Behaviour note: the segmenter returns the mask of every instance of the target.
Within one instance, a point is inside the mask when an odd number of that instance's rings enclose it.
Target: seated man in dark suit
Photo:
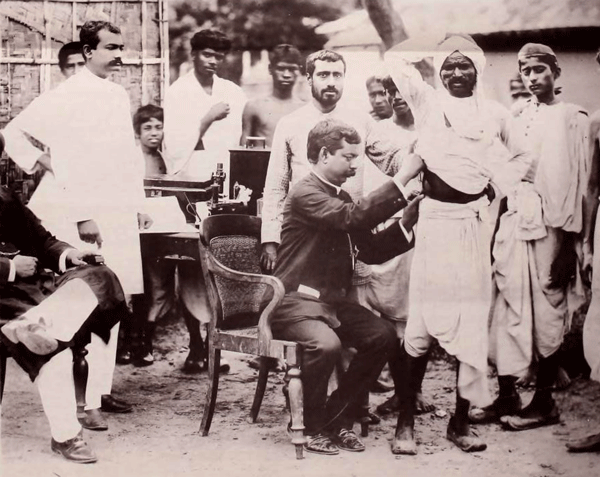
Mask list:
[[[52,434],[51,449],[69,460],[82,463],[93,463],[98,459],[82,437],[81,426],[77,419],[75,393],[72,369],[73,356],[70,347],[74,344],[86,345],[91,332],[108,342],[111,328],[128,313],[122,288],[115,274],[103,264],[87,265],[93,262],[101,262],[101,257],[91,252],[81,252],[58,240],[45,230],[33,213],[22,204],[18,198],[5,187],[0,187],[0,316],[9,322],[0,329],[0,339],[11,355],[36,383]],[[90,385],[98,374],[90,362],[86,402],[100,402],[100,396],[90,396]],[[0,134],[0,154],[3,141]]]
[[[419,198],[409,205],[403,193],[403,186],[420,171],[423,162],[416,156],[407,157],[397,176],[355,204],[341,186],[348,177],[355,175],[358,166],[361,138],[355,129],[338,120],[328,119],[318,123],[308,134],[308,158],[314,169],[292,189],[285,204],[279,256],[274,273],[284,283],[286,294],[273,320],[272,329],[275,338],[299,342],[302,346],[302,379],[304,391],[304,417],[308,441],[305,450],[322,454],[338,454],[340,449],[357,452],[365,448],[352,429],[357,413],[360,398],[377,377],[387,359],[397,351],[397,341],[394,327],[365,308],[347,299],[346,294],[351,285],[354,263],[357,258],[367,263],[381,263],[413,247],[412,228],[417,219]],[[338,360],[342,347],[354,347],[358,352],[340,380],[338,388],[327,401],[328,380]],[[408,204],[401,222],[397,222],[376,235],[370,231]]]

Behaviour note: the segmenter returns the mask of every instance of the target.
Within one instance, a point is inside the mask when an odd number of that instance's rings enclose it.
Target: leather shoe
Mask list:
[[[99,409],[93,409],[89,410],[85,410],[85,418],[78,418],[79,421],[83,428],[96,431],[104,431],[108,429],[108,425],[104,417]]]
[[[554,405],[550,411],[546,413],[538,412],[533,412],[522,415],[512,415],[502,416],[500,419],[501,424],[503,425],[504,429],[512,431],[520,431],[527,430],[550,425],[557,424],[560,422],[560,414],[557,407]]]
[[[573,453],[588,452],[596,452],[600,451],[600,433],[591,435],[579,440],[571,442],[566,444],[568,451]]]
[[[75,437],[64,442],[58,442],[51,438],[51,450],[55,453],[60,454],[67,460],[78,463],[93,463],[98,460],[94,452],[83,439],[81,430]]]
[[[389,414],[398,411],[400,407],[399,397],[395,394],[381,404],[376,408],[378,413],[382,415]]]
[[[518,414],[522,406],[520,395],[516,394],[511,396],[499,397],[490,405],[482,408],[474,408],[469,411],[469,419],[471,423],[478,424],[484,424],[498,421],[502,416]]]
[[[132,411],[133,407],[132,405],[126,402],[114,397],[111,394],[101,395],[101,411],[105,412],[114,413],[128,413]]]

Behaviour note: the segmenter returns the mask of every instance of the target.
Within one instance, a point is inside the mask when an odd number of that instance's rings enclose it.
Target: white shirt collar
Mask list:
[[[341,193],[342,189],[340,186],[335,185],[327,180],[319,174],[312,168],[312,173],[320,180],[324,183],[334,188],[338,196]]]

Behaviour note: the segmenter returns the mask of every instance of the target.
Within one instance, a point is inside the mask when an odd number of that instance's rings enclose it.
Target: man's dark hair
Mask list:
[[[557,74],[561,74],[561,68],[559,67],[557,57],[549,54],[540,54],[535,56],[539,61],[544,63],[548,65],[553,73]],[[522,60],[518,60],[519,71],[521,71],[522,64]]]
[[[336,62],[341,61],[344,66],[344,73],[346,70],[346,64],[344,59],[342,55],[336,52],[329,50],[321,50],[311,54],[307,57],[306,64],[306,71],[308,76],[312,77],[315,69],[315,63],[317,60],[329,62]]]
[[[66,67],[66,63],[68,59],[68,57],[75,54],[80,54],[83,58],[82,48],[82,44],[79,42],[71,42],[66,44],[61,47],[58,53],[58,57],[59,67],[62,71]]]
[[[387,75],[382,78],[381,82],[385,90],[387,91],[391,89],[396,89],[397,91],[397,87],[392,78],[390,75]]]
[[[82,51],[84,46],[88,45],[92,50],[96,49],[99,43],[99,32],[105,29],[114,34],[121,34],[121,30],[115,25],[107,21],[88,21],[81,27],[80,34],[80,41]]]
[[[141,126],[145,123],[154,118],[164,123],[164,115],[163,108],[156,106],[152,104],[146,104],[148,105],[141,106],[136,112],[133,117],[133,124],[135,132],[138,136],[141,132]]]
[[[280,62],[295,64],[301,67],[302,61],[302,56],[299,50],[295,46],[288,44],[279,44],[272,49],[269,53],[269,62],[271,65],[275,65]]]
[[[324,146],[331,154],[342,148],[341,142],[344,138],[348,144],[360,144],[361,138],[356,129],[341,121],[336,119],[326,119],[316,124],[311,130],[308,135],[307,144],[307,154],[309,162],[316,164],[321,150]]]
[[[383,81],[383,79],[381,75],[374,75],[369,77],[368,77],[365,82],[367,88],[368,88],[373,84],[374,84],[378,83],[383,85],[382,79]]]
[[[212,29],[206,29],[195,33],[190,42],[191,48],[193,52],[202,50],[208,48],[221,52],[228,52],[231,48],[232,42],[225,34],[220,31]]]

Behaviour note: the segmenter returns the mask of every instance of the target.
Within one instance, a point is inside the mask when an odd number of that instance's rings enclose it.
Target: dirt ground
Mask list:
[[[503,432],[497,424],[480,426],[478,431],[488,444],[488,450],[478,454],[464,454],[445,439],[445,432],[448,418],[429,414],[418,417],[416,427],[420,455],[396,457],[391,454],[389,442],[395,425],[395,416],[386,416],[378,426],[371,426],[365,453],[342,452],[337,456],[305,455],[305,459],[297,461],[285,430],[287,419],[281,389],[283,374],[272,374],[257,424],[250,424],[248,417],[254,390],[255,371],[248,367],[246,355],[225,354],[232,366],[231,372],[221,378],[218,401],[210,435],[202,438],[198,433],[207,379],[205,374],[194,376],[183,374],[179,369],[187,354],[185,333],[181,324],[170,322],[159,327],[156,350],[158,361],[149,368],[117,367],[114,383],[114,394],[136,405],[132,414],[107,414],[110,429],[106,432],[85,431],[85,436],[98,455],[99,462],[92,465],[72,464],[51,453],[49,429],[35,387],[11,360],[9,364],[5,397],[2,407],[2,477],[23,476],[79,477],[164,476],[352,476],[459,476],[588,477],[600,475],[600,454],[567,454],[565,441],[600,429],[600,384],[579,379],[569,389],[557,394],[563,423],[551,427],[518,433]],[[454,373],[443,359],[430,363],[424,386],[425,395],[432,399],[439,410],[449,413],[452,408]],[[377,405],[390,396],[371,394],[372,405]]]

